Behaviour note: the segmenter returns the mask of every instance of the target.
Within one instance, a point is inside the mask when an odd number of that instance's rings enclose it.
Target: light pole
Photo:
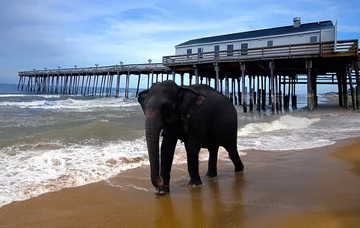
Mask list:
[[[153,70],[151,69],[151,86],[153,83],[153,79],[154,73],[153,75]],[[150,67],[152,60],[150,57],[148,60],[149,64],[149,68],[151,68],[151,66]],[[149,78],[148,80],[148,89],[149,87]],[[150,76],[149,74],[148,78]]]
[[[97,67],[100,65],[97,63],[95,65],[97,70]]]
[[[120,67],[122,70],[123,65],[123,61],[118,62],[120,63]]]
[[[31,81],[31,86],[30,91],[34,91],[35,92],[37,80],[36,74],[36,70],[37,69],[33,68],[33,74],[35,79],[34,80],[34,87],[32,87],[32,78]]]
[[[58,74],[56,80],[56,84],[55,93],[58,93],[59,91],[59,87],[60,73],[61,66],[59,64],[58,69]],[[61,92],[61,87],[60,90]]]
[[[45,72],[44,75],[43,81],[42,85],[43,83],[42,88],[42,92],[45,93],[46,92],[47,80],[48,80],[47,78],[47,74],[46,70],[47,72],[47,67],[44,67]]]
[[[76,71],[78,66],[76,65],[74,65],[75,71]]]

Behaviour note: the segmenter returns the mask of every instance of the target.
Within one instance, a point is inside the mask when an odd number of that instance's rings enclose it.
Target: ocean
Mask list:
[[[17,91],[17,85],[0,85],[0,207],[15,201],[28,199],[49,192],[57,191],[66,188],[75,187],[107,179],[127,170],[148,164],[146,144],[144,133],[144,115],[135,97],[135,89],[130,89],[130,99],[109,97],[85,97],[78,95],[64,95],[36,94]],[[342,139],[360,136],[360,113],[348,109],[338,108],[334,106],[324,106],[328,99],[335,99],[326,95],[320,96],[320,107],[311,112],[305,110],[306,96],[298,94],[298,109],[285,112],[272,113],[268,111],[264,112],[249,112],[244,114],[241,107],[237,105],[239,126],[238,133],[238,148],[246,167],[246,153],[251,153],[251,150],[263,150],[269,153],[278,153],[280,157],[282,151],[291,151],[295,153],[299,150],[325,146],[333,144]],[[175,157],[175,163],[185,163],[184,147],[179,141]],[[224,150],[220,155],[222,159],[227,159]],[[206,151],[202,153],[201,159],[207,159]]]

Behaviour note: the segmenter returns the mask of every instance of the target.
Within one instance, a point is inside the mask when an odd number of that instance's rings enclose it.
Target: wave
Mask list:
[[[238,134],[238,145],[247,150],[253,150],[251,149],[270,151],[279,151],[300,150],[326,146],[334,144],[338,140],[360,136],[360,119],[358,114],[354,113],[348,113],[344,111],[340,116],[338,113],[318,114],[304,114],[308,117],[300,117],[288,115],[281,116],[277,119],[270,122],[250,123],[239,129]]]
[[[23,94],[0,94],[0,98],[4,98],[17,97],[34,97],[51,98],[59,98],[62,96],[60,95],[45,95]]]
[[[14,201],[18,201],[28,199],[49,192],[57,191],[66,188],[75,187],[108,179],[126,170],[149,164],[146,142],[145,138],[129,141],[120,140],[101,145],[80,145],[66,146],[57,141],[23,145],[11,146],[0,150],[0,184],[0,207]],[[176,149],[174,160],[174,164],[181,164],[186,163],[186,153],[183,143],[178,143]],[[208,157],[208,151],[203,149],[200,153],[200,160],[206,160]],[[227,153],[223,148],[219,150],[219,158],[227,158]],[[246,153],[239,153],[243,155]]]
[[[84,99],[77,99],[69,98],[64,100],[42,100],[20,101],[10,101],[0,102],[0,106],[11,106],[26,109],[34,109],[51,110],[68,111],[87,112],[106,108],[110,108],[129,107],[136,106],[139,104],[131,100],[124,99],[120,98],[106,98]]]
[[[312,125],[322,120],[319,118],[314,118],[298,117],[289,115],[285,115],[268,123],[264,122],[254,123],[250,123],[246,125],[238,131],[239,141],[238,139],[238,144],[242,145],[246,149],[251,149],[271,151],[300,150],[313,148],[327,146],[335,143],[334,139],[320,134],[316,135],[316,132],[319,132],[319,129],[310,130]]]
[[[322,147],[332,145],[336,143],[336,140],[325,139],[320,137],[318,138],[314,137],[304,138],[304,135],[297,136],[294,134],[288,136],[284,135],[264,135],[260,136],[255,139],[250,139],[246,138],[241,140],[241,144],[244,150],[252,150],[275,151],[293,151],[309,149]]]
[[[67,146],[62,145],[57,142],[45,142],[32,145],[21,145],[9,147],[0,150],[0,182],[0,207],[13,201],[18,200],[24,200],[48,192],[56,191],[64,188],[75,187],[95,182],[109,178],[125,170],[141,166],[148,163],[146,145],[143,139],[131,141],[122,141],[114,142],[104,145],[89,145],[81,146],[79,145]]]
[[[311,119],[303,117],[296,117],[289,115],[284,115],[286,116],[281,116],[279,119],[272,121],[269,123],[264,122],[262,123],[249,123],[239,130],[238,135],[241,136],[247,136],[253,134],[259,134],[265,132],[269,132],[281,130],[299,129],[306,128],[315,122],[320,121],[320,118],[315,118]]]

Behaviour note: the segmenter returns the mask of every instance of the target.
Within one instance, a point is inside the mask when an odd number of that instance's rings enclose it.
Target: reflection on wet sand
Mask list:
[[[354,143],[348,146],[342,150],[336,151],[337,152],[330,154],[334,157],[340,159],[349,163],[353,166],[350,170],[351,171],[355,174],[360,177],[360,146],[359,148],[360,143],[360,139],[357,140],[358,143]]]
[[[360,208],[355,211],[350,210],[338,211],[328,211],[312,213],[296,215],[297,216],[291,216],[287,218],[273,226],[275,228],[286,228],[290,227],[295,228],[306,228],[310,227],[323,228],[355,228],[360,227],[360,213],[359,215]]]
[[[330,158],[336,158],[336,160],[331,160],[333,167],[327,167],[329,168],[328,172],[324,172],[320,174],[313,174],[318,175],[317,179],[318,191],[322,193],[317,202],[318,205],[323,205],[323,209],[320,211],[309,213],[301,213],[287,217],[274,224],[273,228],[285,228],[289,227],[300,228],[306,227],[329,228],[353,228],[360,227],[360,199],[358,196],[358,192],[360,192],[360,140],[356,138],[353,143],[337,150],[334,153],[330,153]],[[332,168],[335,172],[329,172]],[[338,161],[344,161],[345,163]]]
[[[221,186],[221,181],[215,179],[209,182],[210,199],[212,199],[213,203],[209,217],[211,219],[211,223],[210,227],[232,227],[236,226],[239,227],[243,227],[244,220],[242,198],[242,194],[244,190],[245,181],[243,174],[238,174],[231,177],[226,178],[230,181],[226,188]]]
[[[188,227],[243,227],[244,219],[243,213],[242,194],[244,188],[245,180],[244,174],[231,174],[224,177],[209,179],[205,178],[203,179],[204,185],[203,187],[192,188],[186,189],[183,184],[184,180],[179,181],[180,188],[175,188],[169,195],[162,197],[158,197],[156,200],[156,211],[154,220],[156,228],[175,227],[173,228]]]
[[[177,217],[174,211],[174,206],[172,200],[171,195],[167,195],[169,196],[159,197],[159,198],[156,202],[155,226],[157,228],[173,227],[176,228],[181,227],[181,223],[178,219],[182,219]]]

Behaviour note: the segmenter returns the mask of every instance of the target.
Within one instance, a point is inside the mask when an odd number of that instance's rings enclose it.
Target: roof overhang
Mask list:
[[[231,40],[212,42],[202,43],[186,45],[182,45],[180,44],[175,46],[175,48],[177,48],[182,47],[180,48],[187,47],[195,47],[203,45],[210,45],[224,43],[238,41],[249,41],[253,40],[266,39],[282,37],[294,35],[308,34],[316,32],[324,31],[329,30],[334,30],[334,27],[330,28],[328,28],[316,30],[307,31],[303,32],[290,33],[278,35],[269,36],[253,37],[254,38],[240,39]]]

